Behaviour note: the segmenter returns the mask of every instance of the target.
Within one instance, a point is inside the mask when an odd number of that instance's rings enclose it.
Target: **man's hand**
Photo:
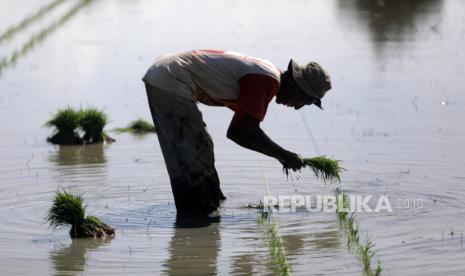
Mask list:
[[[305,166],[305,164],[301,156],[297,154],[292,152],[288,152],[284,157],[282,160],[278,160],[283,164],[284,168],[291,169],[294,171],[298,170]]]

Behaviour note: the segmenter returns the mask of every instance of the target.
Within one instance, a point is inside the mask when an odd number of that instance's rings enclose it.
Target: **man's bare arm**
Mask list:
[[[299,155],[284,149],[269,138],[260,127],[260,121],[246,114],[241,116],[236,113],[231,121],[230,125],[227,132],[227,137],[239,145],[248,149],[253,150],[277,159],[287,167],[293,169],[299,169],[303,166],[303,162]]]

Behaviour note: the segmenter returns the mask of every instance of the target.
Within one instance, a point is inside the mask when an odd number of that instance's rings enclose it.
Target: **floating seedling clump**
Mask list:
[[[91,143],[108,142],[113,142],[114,140],[108,136],[106,134],[103,130],[107,122],[107,116],[104,112],[92,107],[91,108],[85,109],[80,111],[80,117],[79,124],[83,131],[84,131],[83,142],[87,144]]]
[[[114,235],[114,229],[101,221],[96,216],[85,216],[85,208],[82,197],[78,195],[74,195],[65,191],[56,193],[53,203],[47,214],[46,218],[51,227],[55,229],[60,226],[71,225],[70,234],[71,238],[86,238],[90,237],[95,238],[103,238]]]
[[[340,172],[344,169],[340,167],[338,160],[330,159],[323,156],[318,156],[311,158],[304,158],[305,167],[309,167],[313,172],[318,179],[323,179],[324,182],[328,181],[331,182],[340,182]],[[289,168],[284,168],[285,175],[289,175]]]
[[[107,116],[104,112],[92,107],[86,109],[76,110],[69,106],[68,108],[60,110],[46,123],[46,126],[55,128],[54,134],[47,139],[50,143],[61,145],[75,145],[108,142],[114,142],[115,140],[106,135],[103,130],[107,122]],[[83,133],[82,138],[78,133]]]
[[[142,119],[138,119],[131,122],[130,122],[128,126],[124,128],[117,128],[116,131],[121,132],[130,132],[138,134],[153,132],[156,132],[155,127],[154,125]]]
[[[46,121],[46,126],[55,128],[54,134],[47,139],[50,143],[64,145],[71,145],[80,144],[82,140],[78,134],[77,129],[79,125],[79,121],[80,117],[79,112],[69,106],[67,109],[58,110],[56,114],[47,122]]]

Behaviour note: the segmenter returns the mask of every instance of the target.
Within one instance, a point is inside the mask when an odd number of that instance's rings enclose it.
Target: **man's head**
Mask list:
[[[283,72],[281,78],[281,83],[280,88],[276,96],[276,103],[299,109],[305,105],[315,104],[322,109],[321,104],[321,100],[327,91],[331,89],[331,82],[328,74],[317,62],[311,62],[304,66],[299,66],[292,58],[289,63],[287,71]]]

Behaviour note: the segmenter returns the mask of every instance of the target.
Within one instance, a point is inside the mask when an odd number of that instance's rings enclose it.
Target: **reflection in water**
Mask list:
[[[288,234],[286,235],[282,235],[281,237],[284,243],[285,248],[287,256],[289,257],[293,255],[297,255],[301,254],[302,251],[301,251],[304,247],[305,243],[304,238],[304,236],[300,234]]]
[[[338,4],[340,9],[349,13],[350,19],[355,18],[358,22],[368,26],[371,34],[372,38],[378,47],[382,47],[384,42],[391,41],[395,41],[400,42],[411,39],[419,30],[418,26],[422,25],[433,16],[437,18],[438,24],[440,17],[443,5],[443,0],[423,0],[419,1],[411,0],[339,0]],[[434,31],[436,27],[431,25],[429,30]],[[418,20],[421,24],[416,24]]]
[[[240,254],[242,255],[232,257],[232,274],[235,275],[252,275],[255,267],[257,263],[255,259],[254,260],[255,255],[253,254]]]
[[[308,240],[308,245],[316,250],[320,250],[324,251],[325,250],[339,248],[341,244],[341,235],[339,231],[335,229],[322,229],[322,232],[312,234],[312,235],[307,236]],[[298,253],[298,251],[294,252]]]
[[[131,134],[134,139],[134,140],[138,141],[142,141],[149,140],[158,139],[153,137],[153,136],[157,134],[151,133],[147,133],[141,132],[143,133],[135,133]]]
[[[50,260],[53,266],[55,271],[55,275],[77,275],[84,271],[86,259],[87,259],[87,252],[94,250],[101,246],[109,243],[112,239],[72,239],[71,245],[64,247],[60,246],[52,251],[50,255]]]
[[[174,233],[170,243],[170,249],[169,247],[170,256],[165,265],[168,275],[191,275],[194,273],[200,275],[215,275],[217,272],[217,260],[220,244],[219,221],[219,217],[208,220],[184,220],[178,217],[174,227]]]
[[[290,262],[291,266],[301,265],[299,259],[304,256],[318,252],[325,254],[324,252],[332,252],[341,247],[342,242],[341,239],[342,237],[338,228],[333,228],[329,225],[325,226],[324,225],[332,222],[315,223],[312,225],[305,225],[300,223],[288,225],[282,225],[281,228],[282,238],[285,248],[287,257]],[[299,230],[295,230],[297,226]],[[290,227],[290,229],[286,228]]]
[[[55,163],[59,166],[77,165],[84,164],[104,164],[107,160],[104,154],[104,149],[105,145],[101,144],[91,144],[93,145],[79,146],[60,146],[57,153],[50,156],[49,160]]]
[[[76,181],[83,183],[89,184],[94,187],[104,188],[108,174],[106,171],[107,167],[106,165],[107,159],[105,155],[105,145],[101,144],[91,144],[93,145],[79,146],[62,146],[58,147],[58,151],[53,153],[49,157],[49,161],[55,164],[54,168],[58,174],[55,177],[60,186],[64,187],[76,184]],[[94,194],[97,191],[93,188]]]

